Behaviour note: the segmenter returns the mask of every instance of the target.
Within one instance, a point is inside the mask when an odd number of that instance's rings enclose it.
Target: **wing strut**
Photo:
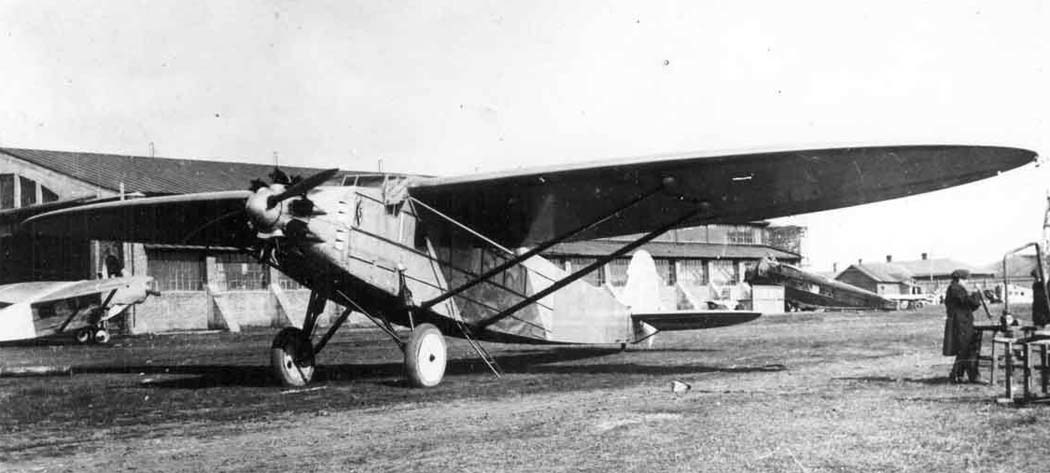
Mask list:
[[[711,205],[706,202],[700,202],[695,209],[685,213],[669,223],[648,233],[634,241],[603,257],[599,258],[593,263],[556,282],[550,286],[520,301],[509,308],[475,324],[476,328],[483,329],[511,315],[521,309],[555,292],[590,273],[612,260],[626,254],[687,221],[708,211]]]
[[[543,243],[519,255],[515,255],[511,258],[458,287],[445,292],[439,296],[422,303],[419,307],[426,310],[479,284],[488,280],[493,276],[502,272],[562,242],[579,235],[613,218],[617,217],[624,211],[654,196],[665,188],[665,182],[662,185],[639,196],[620,207],[593,221]],[[451,218],[440,213],[423,203],[412,197],[408,198],[415,203],[456,224]],[[489,240],[469,229],[466,229],[484,240]],[[499,248],[503,248],[493,242],[489,242]]]

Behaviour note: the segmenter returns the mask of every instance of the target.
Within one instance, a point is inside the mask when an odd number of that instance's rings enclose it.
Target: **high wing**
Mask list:
[[[157,243],[197,245],[216,247],[245,246],[253,238],[244,209],[245,202],[252,193],[246,190],[213,192],[126,200],[63,209],[43,214],[28,220],[31,225],[31,231],[102,240],[131,241]]]
[[[941,189],[986,178],[1033,161],[1036,155],[1033,151],[1007,147],[930,145],[841,148],[667,157],[613,161],[447,178],[425,178],[408,183],[408,195],[500,243],[513,247],[534,245],[601,221],[565,241],[647,232],[657,229],[696,209],[705,208],[704,214],[679,222],[679,226],[725,222],[745,222],[861,204]],[[227,191],[125,200],[74,207],[41,214],[28,220],[30,231],[94,239],[211,246],[245,246],[254,240],[245,206],[251,191]]]
[[[704,214],[681,224],[687,226],[701,223],[746,222],[862,204],[946,188],[986,178],[1033,161],[1036,154],[1030,150],[1002,147],[939,145],[918,146],[884,146],[663,157],[555,167],[462,177],[425,179],[409,185],[409,195],[506,246],[531,246],[574,231],[611,214],[635,199],[640,202],[619,212],[618,218],[609,219],[567,240],[581,240],[651,231],[702,205],[710,207]]]

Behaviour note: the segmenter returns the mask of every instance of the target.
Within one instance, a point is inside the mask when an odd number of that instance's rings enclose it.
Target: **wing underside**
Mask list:
[[[572,238],[576,240],[640,233],[658,228],[703,205],[709,209],[702,215],[680,225],[747,222],[868,203],[937,190],[986,178],[1033,161],[1036,153],[1027,150],[1007,147],[930,145],[919,146],[863,147],[643,159],[591,165],[579,165],[457,178],[433,178],[411,184],[410,195],[506,246],[530,246],[561,235],[611,214],[635,198],[641,202],[619,212],[618,216]]]
[[[74,207],[38,215],[26,221],[27,229],[32,232],[88,239],[226,247],[243,246],[253,239],[243,207],[250,191],[227,191],[135,199]]]

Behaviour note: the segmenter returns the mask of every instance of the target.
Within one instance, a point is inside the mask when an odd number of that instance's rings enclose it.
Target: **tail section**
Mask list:
[[[632,256],[627,269],[627,281],[619,297],[620,302],[629,307],[631,313],[648,312],[657,312],[661,310],[661,306],[659,298],[660,278],[657,272],[655,262],[649,253],[644,250],[638,250]]]
[[[660,312],[659,288],[661,283],[654,260],[646,250],[637,250],[632,256],[627,269],[627,279],[626,284],[619,297],[620,302],[627,306],[631,314]],[[658,329],[645,322],[632,317],[632,324],[634,335],[634,343],[648,339],[650,346]]]
[[[643,250],[639,250],[634,253],[628,266],[626,285],[619,295],[619,301],[628,307],[631,315],[635,343],[647,340],[651,343],[655,334],[660,331],[694,330],[721,327],[752,321],[760,316],[759,312],[727,310],[668,310],[662,307],[659,296],[661,281],[654,261],[649,253]]]

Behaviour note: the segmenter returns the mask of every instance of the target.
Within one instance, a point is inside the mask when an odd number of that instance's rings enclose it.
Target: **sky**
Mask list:
[[[214,159],[322,167],[448,175],[624,157],[697,151],[860,144],[982,144],[1015,146],[1050,155],[1050,4],[1038,1],[729,2],[525,1],[94,1],[0,0],[0,146],[144,155]],[[1030,166],[983,182],[905,199],[775,220],[809,227],[805,257],[817,271],[864,261],[919,259],[921,253],[979,265],[994,262],[1007,250],[1041,238],[1050,175],[1045,166]]]

